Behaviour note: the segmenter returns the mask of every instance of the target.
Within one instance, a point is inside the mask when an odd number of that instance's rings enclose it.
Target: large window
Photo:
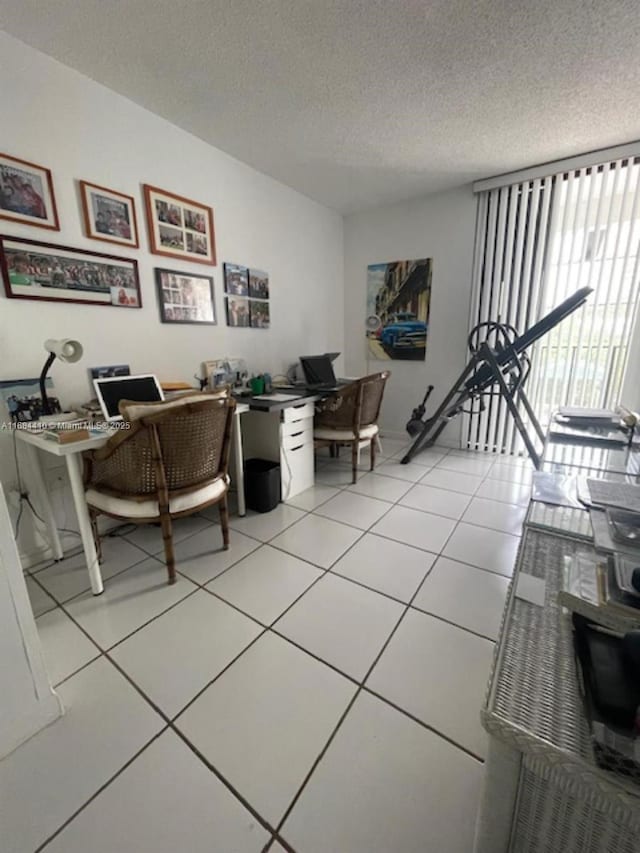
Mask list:
[[[622,161],[597,169],[572,174],[556,182],[541,306],[543,314],[580,287],[589,286],[595,290],[584,307],[539,342],[534,359],[529,391],[535,410],[542,421],[547,421],[553,409],[562,404],[608,408],[620,402],[621,389],[638,302],[638,251],[640,240],[640,213],[639,208],[640,164]]]
[[[471,326],[486,319],[501,319],[521,332],[580,287],[589,286],[595,290],[585,305],[538,342],[531,354],[532,367],[526,390],[541,423],[548,423],[552,411],[561,405],[612,407],[621,401],[621,389],[629,361],[630,342],[638,324],[640,233],[640,161],[636,157],[482,192],[479,201]],[[484,410],[467,418],[467,445],[503,453],[520,450],[519,439],[501,401],[495,397]]]

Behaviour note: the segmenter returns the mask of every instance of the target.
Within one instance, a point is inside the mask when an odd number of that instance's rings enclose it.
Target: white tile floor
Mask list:
[[[167,587],[158,528],[127,529],[105,540],[105,594],[92,597],[80,555],[32,573],[27,582],[49,671],[68,713],[0,763],[0,819],[3,853],[91,853],[188,851],[335,853],[410,853],[432,849],[444,853],[468,853],[471,849],[486,743],[479,715],[528,495],[528,463],[432,447],[407,467],[399,464],[405,445],[390,440],[375,474],[362,473],[354,487],[345,460],[320,459],[315,488],[268,514],[232,519],[231,550],[224,552],[215,512],[176,524],[179,581]]]

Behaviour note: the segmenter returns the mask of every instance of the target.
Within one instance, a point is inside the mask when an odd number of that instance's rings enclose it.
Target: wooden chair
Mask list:
[[[389,370],[364,377],[349,384],[325,400],[317,404],[314,422],[314,445],[317,447],[329,445],[333,454],[338,452],[338,448],[343,445],[350,445],[352,458],[352,483],[356,482],[360,444],[368,441],[370,448],[370,471],[375,468],[377,438],[379,430],[377,423],[386,382],[390,374]]]
[[[139,524],[160,522],[170,585],[176,581],[172,528],[172,519],[189,515],[218,502],[225,551],[229,545],[227,493],[229,484],[228,463],[234,400],[228,396],[191,392],[164,402],[144,404],[121,402],[120,409],[130,427],[119,431],[104,447],[84,454],[86,497],[99,559],[102,555],[96,518],[101,514]]]

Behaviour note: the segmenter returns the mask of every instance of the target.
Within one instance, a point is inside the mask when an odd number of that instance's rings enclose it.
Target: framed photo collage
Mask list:
[[[142,299],[137,259],[112,254],[113,249],[100,252],[0,234],[0,269],[7,298],[37,301],[81,303],[122,308],[142,308]],[[213,208],[207,205],[149,184],[142,184],[142,190],[148,230],[149,250],[153,255],[214,267],[217,263]],[[52,174],[49,168],[8,154],[0,154],[0,220],[56,231],[61,230]],[[136,202],[132,195],[82,179],[77,182],[84,236],[96,241],[135,250],[140,248]],[[163,267],[154,270],[161,323],[217,325],[213,275]],[[228,327],[266,329],[270,327],[269,274],[259,269],[224,263],[224,311]]]

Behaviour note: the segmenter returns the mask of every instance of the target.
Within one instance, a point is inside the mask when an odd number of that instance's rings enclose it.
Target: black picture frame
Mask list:
[[[249,269],[245,266],[232,263],[224,262],[224,290],[226,294],[236,297],[248,297],[249,293]]]
[[[191,272],[155,268],[155,275],[161,323],[201,325],[217,325],[213,277]]]

